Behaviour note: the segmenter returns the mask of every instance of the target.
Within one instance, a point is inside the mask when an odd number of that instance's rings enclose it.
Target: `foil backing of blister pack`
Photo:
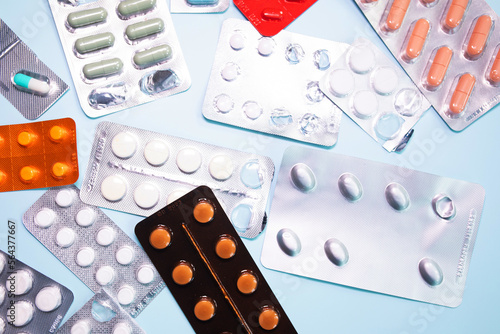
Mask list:
[[[358,38],[349,48],[330,68],[319,83],[324,94],[339,107],[366,132],[389,152],[402,150],[410,138],[412,129],[426,110],[430,108],[430,104],[401,69],[389,59],[372,43],[368,39]]]
[[[151,0],[152,8],[127,17],[121,17],[117,8],[123,1],[113,1],[99,0],[88,3],[71,2],[73,6],[61,0],[49,0],[50,6],[82,109],[90,117],[98,117],[148,102],[156,99],[185,91],[191,86],[191,80],[166,2],[162,0]],[[74,28],[68,24],[68,16],[85,10],[96,10],[101,8],[105,10],[104,18],[102,22]],[[111,46],[82,54],[77,51],[75,43],[91,36],[104,36],[110,33],[114,36],[105,38],[112,41]],[[84,76],[84,68],[90,64],[110,60],[115,60],[113,69],[122,68],[116,74],[89,79]],[[163,24],[163,31],[141,38],[131,40],[127,36],[127,27],[146,22],[156,22],[160,28],[162,24],[156,20],[161,20]],[[158,62],[160,52],[156,52],[150,57],[157,57],[157,61],[145,67],[135,64],[135,57],[141,52],[164,46],[170,47],[171,54],[169,58]],[[102,42],[104,38],[98,38],[94,44],[87,42],[78,45],[92,45]],[[150,28],[136,29],[137,34]],[[102,65],[98,70],[107,71]],[[150,89],[144,89],[143,85],[147,85]],[[156,92],[157,87],[160,91]]]
[[[500,40],[497,14],[482,0],[470,0],[459,25],[454,30],[448,30],[444,22],[448,9],[452,4],[452,0],[428,1],[408,1],[408,7],[406,11],[402,7],[401,12],[404,18],[397,30],[389,31],[383,27],[394,0],[383,0],[369,3],[365,0],[355,0],[365,16],[398,61],[450,128],[456,131],[461,131],[495,106],[500,100],[500,92],[497,84],[489,82],[488,73],[498,53]],[[487,42],[479,58],[472,60],[466,57],[466,50],[469,39],[477,19],[484,14],[490,17],[492,23]],[[475,77],[475,84],[464,110],[458,114],[451,112],[449,107],[451,99],[460,77],[468,73]],[[448,47],[452,52],[452,57],[442,82],[436,87],[429,87],[426,77],[438,49]],[[416,24],[419,19],[425,19],[430,26],[420,54],[414,59],[405,58],[406,46]]]
[[[212,0],[214,1],[204,0],[200,1],[194,0],[170,0],[170,12],[173,13],[220,13],[225,12],[228,8],[231,2],[230,0]]]
[[[109,122],[102,122],[97,127],[87,171],[82,184],[81,199],[86,203],[143,216],[149,216],[167,204],[200,185],[206,185],[212,188],[217,195],[241,236],[251,238],[257,236],[264,229],[266,218],[265,211],[269,192],[274,173],[274,164],[270,158],[198,142]],[[214,178],[210,170],[213,162],[222,161],[220,170],[225,174],[219,179]],[[107,193],[108,185],[121,188],[119,196]],[[153,161],[149,154],[153,151],[164,157],[159,161]]]
[[[268,268],[348,286],[455,308],[461,303],[473,249],[476,239],[485,195],[484,190],[480,185],[362,159],[299,147],[290,147],[285,152],[278,178],[261,258],[263,265]]]
[[[273,37],[262,37],[249,22],[235,19],[228,19],[223,23],[203,107],[203,115],[208,119],[248,129],[324,146],[333,146],[337,141],[342,112],[323,95],[318,84],[327,69],[347,48],[347,44],[329,41],[284,31]]]
[[[122,303],[122,307],[134,318],[140,313],[164,287],[164,283],[145,252],[108,217],[97,207],[87,205],[80,200],[78,187],[73,186],[53,188],[49,190],[27,210],[23,217],[23,222],[28,230],[32,234],[85,284],[94,292],[104,288]]]

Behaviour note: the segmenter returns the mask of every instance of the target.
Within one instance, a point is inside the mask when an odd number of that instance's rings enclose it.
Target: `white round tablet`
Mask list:
[[[76,238],[76,234],[74,230],[70,228],[66,227],[62,227],[57,233],[56,236],[56,241],[57,245],[63,248],[67,248],[73,244]]]
[[[48,208],[44,208],[37,212],[35,216],[34,221],[37,226],[41,228],[46,228],[50,227],[53,223],[56,217],[56,215],[54,211]]]
[[[352,70],[356,73],[362,74],[370,72],[374,68],[375,64],[375,55],[372,49],[367,45],[358,45],[350,50],[348,58],[349,65]]]
[[[354,78],[352,74],[348,70],[342,69],[338,69],[331,72],[329,78],[329,84],[331,92],[338,97],[344,97],[351,93],[354,87]]]
[[[55,286],[48,286],[40,290],[36,296],[35,300],[35,304],[38,309],[43,312],[50,312],[56,309],[61,305],[62,301],[62,297],[61,292],[59,288]]]
[[[267,56],[271,55],[274,51],[275,46],[276,44],[272,38],[270,37],[263,37],[259,39],[258,48],[258,53],[263,56]]]
[[[132,134],[125,132],[121,132],[114,136],[111,144],[112,150],[114,154],[118,157],[123,159],[127,159],[133,156],[135,152],[137,147],[137,143],[136,139]]]
[[[13,322],[11,323],[16,327],[20,327],[25,325],[29,323],[32,319],[35,311],[33,306],[30,302],[26,301],[18,301],[14,303],[14,307],[15,317]],[[6,314],[9,315],[10,311],[9,309]]]
[[[4,287],[2,286],[0,286],[0,305],[2,305],[5,299],[6,293],[6,291]]]
[[[225,94],[220,94],[215,98],[214,102],[214,106],[215,110],[219,112],[224,114],[229,112],[230,111],[234,108],[234,103],[231,97]]]
[[[73,203],[75,198],[75,194],[73,190],[67,189],[61,189],[57,194],[55,198],[55,201],[58,206],[65,208],[71,206]]]
[[[246,40],[244,36],[240,33],[239,32],[235,32],[230,38],[229,42],[232,49],[236,50],[237,51],[243,49],[245,46]]]
[[[127,182],[122,176],[118,175],[111,175],[106,177],[101,184],[101,193],[106,200],[114,202],[121,200],[126,194],[128,186],[127,187]]]
[[[234,63],[230,62],[223,67],[221,71],[221,75],[223,79],[229,82],[233,81],[238,77],[240,73],[240,69],[238,65]]]
[[[196,148],[187,147],[179,151],[177,155],[176,162],[179,169],[183,172],[189,174],[193,173],[199,169],[201,165],[202,161],[202,157],[200,152]]]
[[[125,306],[131,304],[135,298],[135,292],[134,288],[128,285],[123,285],[119,290],[117,296],[117,298],[120,304]]]
[[[262,115],[263,111],[262,107],[256,102],[254,101],[248,101],[243,104],[242,110],[248,118],[252,120],[256,120],[258,118]]]
[[[112,227],[108,226],[103,226],[105,227],[100,228],[97,233],[95,237],[95,239],[98,244],[102,246],[107,246],[111,245],[114,241],[116,236],[116,233]]]
[[[234,170],[234,166],[232,161],[230,157],[224,154],[225,155],[218,155],[212,158],[209,164],[209,171],[211,176],[215,179],[221,181],[228,180],[226,179],[230,178]]]
[[[371,117],[378,112],[378,102],[376,94],[371,91],[359,91],[353,96],[352,101],[352,109],[354,114],[358,117],[363,119],[367,119]]]
[[[160,166],[164,164],[168,160],[170,151],[168,146],[166,142],[162,140],[156,139],[147,143],[144,150],[144,157],[148,163],[154,166]]]
[[[95,257],[95,253],[93,249],[89,247],[83,247],[77,252],[76,257],[76,263],[81,267],[87,267],[93,264]]]
[[[95,221],[96,217],[96,213],[93,209],[89,207],[86,207],[79,210],[75,218],[75,220],[78,225],[82,227],[87,227],[92,225]]]
[[[115,254],[115,257],[118,263],[122,265],[129,265],[133,260],[135,256],[135,254],[134,249],[130,246],[123,246],[119,248]]]
[[[5,322],[1,317],[0,319],[0,334],[4,334],[5,332]]]
[[[189,192],[189,190],[188,189],[180,188],[178,189],[176,189],[169,194],[167,198],[167,202],[166,204],[168,205],[180,198]]]
[[[84,320],[81,320],[77,322],[71,327],[71,334],[91,334],[91,327],[88,323],[88,322]]]
[[[15,295],[22,295],[30,291],[32,287],[33,283],[33,279],[31,275],[28,271],[22,269],[17,271],[10,275],[6,281],[6,286],[7,290]]]
[[[115,276],[115,272],[113,268],[109,266],[103,266],[98,269],[95,276],[97,283],[102,286],[106,286],[112,282]]]
[[[160,196],[160,191],[157,186],[152,183],[148,182],[142,182],[134,191],[134,200],[136,204],[140,207],[144,209],[150,209],[154,207],[158,203]]]
[[[4,256],[0,254],[0,274],[2,273],[5,267],[6,261]]]
[[[373,74],[371,78],[372,87],[378,94],[385,95],[389,95],[394,92],[398,85],[398,77],[396,72],[393,68],[387,67],[383,67],[376,70]]]
[[[145,265],[139,268],[136,273],[136,280],[142,284],[147,284],[151,283],[154,279],[155,275],[155,272],[151,266]]]

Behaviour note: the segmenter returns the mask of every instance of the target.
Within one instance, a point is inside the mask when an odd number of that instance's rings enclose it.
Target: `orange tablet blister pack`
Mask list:
[[[60,186],[74,183],[79,178],[76,136],[76,126],[74,120],[70,118],[13,125],[0,126],[0,192]]]

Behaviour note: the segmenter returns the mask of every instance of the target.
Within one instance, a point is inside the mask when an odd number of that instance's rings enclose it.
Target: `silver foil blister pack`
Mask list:
[[[136,0],[112,1],[100,0],[89,2],[74,0],[48,0],[71,73],[82,109],[90,117],[98,117],[184,91],[190,87],[191,80],[166,2],[162,0]]]
[[[211,187],[224,207],[234,226],[243,237],[252,238],[256,236],[263,230],[266,219],[265,211],[269,192],[274,173],[274,164],[270,158],[198,142],[109,122],[102,122],[97,127],[94,141],[80,195],[84,202],[103,207],[144,216],[149,216],[198,186],[205,185]]]
[[[8,253],[0,251],[0,333],[16,333],[31,334],[54,333],[65,316],[73,301],[74,295],[69,289],[15,258],[11,249]]]
[[[34,52],[0,19],[0,92],[26,119],[33,120],[40,116],[46,111],[68,90],[67,84],[60,78],[38,58]]]
[[[82,202],[79,197],[79,189],[74,186],[69,186],[50,189],[30,207],[23,217],[23,223],[32,234],[85,284],[95,293],[104,287],[113,296],[132,317],[136,317],[165,286],[160,276],[143,250],[97,207],[88,205]]]
[[[117,300],[104,289],[98,292],[79,310],[69,319],[64,324],[57,332],[59,334],[124,334],[146,334],[146,333],[126,311],[122,308]]]
[[[370,23],[399,62],[450,128],[456,131],[461,131],[500,102],[500,53],[500,39],[497,14],[482,0],[382,0],[378,1],[362,0],[355,1]]]
[[[324,146],[333,146],[337,141],[342,112],[325,97],[319,88],[319,81],[330,66],[347,48],[346,44],[324,40],[284,31],[272,37],[262,37],[249,22],[235,19],[228,19],[223,23],[212,70],[203,106],[203,115],[208,119],[248,129]]]
[[[171,13],[221,13],[227,10],[231,2],[230,0],[170,0],[170,9]]]
[[[323,92],[355,122],[366,132],[389,152],[403,150],[413,133],[413,127],[425,111],[430,108],[430,104],[399,66],[389,59],[372,43],[368,39],[358,38],[349,48],[330,68],[319,83]]]
[[[455,308],[461,303],[469,267],[481,216],[485,193],[480,185],[371,161],[298,147],[290,147],[285,152],[276,186],[261,258],[263,265],[268,268],[362,289]]]

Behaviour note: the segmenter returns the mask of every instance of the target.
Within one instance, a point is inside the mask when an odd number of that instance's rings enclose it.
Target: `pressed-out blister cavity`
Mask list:
[[[138,0],[110,1],[100,0],[81,3],[77,2],[69,6],[58,0],[50,0],[49,3],[77,92],[81,107],[89,117],[98,117],[167,96],[185,91],[190,87],[191,79],[165,1],[149,0]]]
[[[285,151],[278,178],[264,242],[261,260],[264,266],[268,268],[339,284],[444,306],[455,307],[461,303],[481,215],[485,193],[480,185],[375,162],[299,147],[290,147]],[[301,165],[307,166],[316,176],[316,186],[313,192],[305,192],[296,187],[291,176],[295,174],[295,167]]]
[[[146,333],[126,311],[122,307],[117,299],[105,289],[101,289],[86,303],[74,314],[73,314],[56,333],[67,334],[143,334]]]
[[[54,333],[57,329],[73,301],[73,293],[67,288],[17,259],[12,255],[9,248],[9,254],[0,250],[0,333]]]
[[[108,122],[103,122],[98,125],[87,171],[80,194],[82,200],[90,204],[144,216],[148,216],[175,200],[199,185],[209,185],[216,193],[241,236],[252,238],[258,235],[263,229],[268,195],[274,172],[274,166],[271,160],[267,157],[242,152]]]
[[[336,143],[340,126],[341,114],[340,110],[326,98],[319,88],[319,82],[328,68],[347,48],[346,44],[309,37],[284,31],[273,37],[262,37],[248,22],[229,18],[223,23],[215,58],[203,106],[203,115],[208,119],[252,130],[325,146],[332,146]],[[278,94],[277,87],[282,91],[287,91],[286,95]]]
[[[226,11],[231,3],[230,0],[171,0],[170,5],[170,12],[173,13],[221,13]]]
[[[98,292],[101,288],[105,288],[132,317],[136,317],[163,288],[164,284],[144,251],[131,239],[110,219],[97,207],[83,203],[79,197],[80,190],[74,186],[50,189],[23,215],[23,223],[30,232],[83,282],[94,292]]]
[[[499,97],[497,73],[500,68],[500,62],[496,62],[500,34],[498,30],[498,16],[484,0],[449,0],[429,1],[381,0],[368,4],[365,0],[355,0],[372,26],[382,39],[401,65],[451,129],[461,131],[497,104]]]

